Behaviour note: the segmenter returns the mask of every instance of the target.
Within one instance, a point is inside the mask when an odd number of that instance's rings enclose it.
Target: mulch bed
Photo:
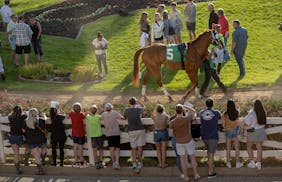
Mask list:
[[[39,19],[43,27],[43,33],[49,35],[62,36],[72,38],[76,38],[82,25],[96,20],[101,17],[116,14],[123,16],[127,16],[128,12],[133,11],[139,9],[150,7],[156,7],[160,3],[165,3],[168,1],[162,0],[102,0],[67,0],[63,2],[41,9],[25,13],[25,15]],[[197,0],[198,2],[207,0]]]

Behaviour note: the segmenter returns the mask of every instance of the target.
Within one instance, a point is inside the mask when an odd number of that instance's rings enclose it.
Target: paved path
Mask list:
[[[70,176],[72,177],[66,176],[18,176],[0,175],[0,181],[3,182],[58,182],[148,182],[174,182],[182,181],[180,178],[176,177],[126,177],[104,176]],[[232,182],[282,182],[282,173],[281,176],[272,177],[268,176],[256,176],[258,177],[250,176],[252,177],[244,176],[226,176],[221,177],[219,176],[215,178],[209,179],[205,178],[207,177],[203,177],[199,180],[202,182],[227,182],[225,181]]]

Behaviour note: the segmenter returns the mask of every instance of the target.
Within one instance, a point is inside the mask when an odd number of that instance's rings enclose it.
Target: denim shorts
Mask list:
[[[23,145],[24,143],[24,137],[22,135],[18,136],[13,135],[9,135],[8,137],[10,145],[11,144],[15,144],[19,146]]]
[[[73,143],[81,145],[84,145],[86,141],[85,136],[81,137],[73,137]]]
[[[206,148],[208,152],[214,154],[216,152],[218,143],[218,140],[212,139],[207,139],[209,140],[204,140],[204,143]]]
[[[9,41],[11,48],[12,51],[15,51],[16,49],[16,44],[14,38],[11,36],[9,36]]]
[[[48,144],[45,142],[44,143],[36,144],[30,144],[28,145],[30,149],[32,149],[37,148],[35,147],[42,148],[44,147]]]
[[[230,139],[237,138],[238,132],[238,128],[236,128],[234,129],[225,131],[225,134],[226,138]]]
[[[163,130],[155,130],[154,133],[154,142],[158,143],[159,142],[165,141],[165,142],[169,140],[168,131],[169,130],[165,129]]]

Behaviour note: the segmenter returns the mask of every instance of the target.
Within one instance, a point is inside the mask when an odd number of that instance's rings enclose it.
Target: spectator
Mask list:
[[[151,28],[150,29],[150,24],[148,18],[148,14],[147,12],[143,12],[141,15],[139,23],[140,33],[140,44],[141,48],[143,48],[151,44],[150,30]]]
[[[42,165],[45,163],[44,158],[45,154],[46,156],[47,149],[46,144],[47,146],[47,139],[45,135],[45,121],[42,117],[40,120],[39,111],[35,108],[33,108],[29,110],[28,115],[26,122],[25,132],[26,134],[26,140],[33,156],[34,156],[37,166],[38,170],[37,174],[41,175],[45,173],[44,172]]]
[[[161,16],[160,13],[157,12],[155,13],[154,22],[152,26],[152,39],[154,43],[163,43],[164,35],[164,25],[163,21],[160,16]]]
[[[175,120],[171,121],[170,126],[169,125],[171,135],[175,136],[176,140],[176,144],[177,154],[180,155],[181,166],[184,176],[184,181],[189,181],[189,179],[187,171],[187,165],[186,163],[187,159],[187,155],[189,155],[191,162],[193,170],[195,180],[198,180],[200,177],[197,170],[197,164],[195,156],[195,143],[191,135],[191,123],[192,117],[188,116],[183,116],[183,114],[184,110],[182,105],[178,104],[177,106],[176,104],[176,115]]]
[[[210,3],[209,5],[208,3],[208,9],[210,13],[209,22],[208,26],[209,24],[209,29],[210,29],[214,28],[211,26],[214,24],[218,24],[219,17],[215,11],[214,10],[215,6],[214,8],[214,4]]]
[[[27,117],[27,116],[23,114],[21,106],[15,106],[13,109],[12,113],[8,116],[9,123],[11,128],[9,134],[9,142],[11,145],[14,155],[14,161],[16,168],[17,174],[22,174],[22,170],[20,166],[19,159],[19,147],[24,144],[23,129],[25,124],[25,120]]]
[[[102,33],[99,32],[97,35],[97,39],[96,37],[92,42],[93,47],[94,46],[95,51],[96,59],[98,66],[99,71],[98,75],[101,79],[103,77],[102,72],[102,64],[103,64],[105,76],[108,72],[107,59],[107,51],[106,51],[108,47],[108,43],[106,39],[104,38],[103,37]]]
[[[209,53],[207,57],[204,61],[201,67],[201,71],[204,71],[205,73],[205,78],[201,88],[200,91],[201,96],[206,97],[205,93],[210,81],[211,77],[214,79],[223,92],[224,93],[228,92],[227,91],[227,88],[225,86],[221,81],[219,76],[216,70],[215,69],[215,65],[213,61],[212,60],[212,56],[214,53],[214,51],[213,46],[210,46],[208,52],[209,50]]]
[[[29,18],[28,21],[30,27],[33,32],[31,41],[32,43],[32,47],[33,45],[34,52],[38,59],[38,61],[42,61],[43,55],[43,53],[41,43],[42,27],[39,21],[38,21],[33,18]]]
[[[10,21],[11,21],[11,17],[13,13],[12,14],[12,10],[9,6],[10,2],[9,0],[4,0],[4,4],[1,8],[0,11],[2,16],[2,20],[4,31],[8,30],[7,29],[7,26]],[[6,42],[8,45],[8,37],[6,37]]]
[[[245,118],[244,122],[248,132],[247,133],[247,149],[249,157],[249,161],[250,161],[247,165],[247,167],[252,168],[256,168],[260,170],[262,166],[261,161],[262,163],[262,144],[265,139],[266,141],[266,132],[265,128],[266,122],[266,113],[263,106],[261,101],[257,99],[254,103],[254,109],[250,110],[248,114]],[[257,155],[256,164],[254,160],[253,150],[252,148],[255,143],[257,151]]]
[[[0,57],[0,75],[3,81],[6,79],[4,68],[1,56]]]
[[[145,129],[143,124],[141,120],[141,115],[145,107],[143,103],[135,98],[136,97],[132,97],[129,101],[129,107],[125,109],[124,113],[124,117],[128,120],[128,132],[130,141],[132,162],[133,163],[132,168],[137,170],[139,171],[143,167],[142,160],[143,151],[143,147],[145,144]]]
[[[164,36],[166,39],[166,43],[168,44],[172,44],[174,43],[175,29],[173,26],[174,26],[172,20],[168,18],[168,12],[165,10],[163,13],[163,20],[164,26],[163,33],[164,31]]]
[[[29,62],[29,59],[31,51],[31,47],[30,45],[33,32],[32,31],[28,25],[24,23],[24,19],[23,16],[18,17],[19,21],[15,26],[14,30],[13,30],[12,34],[14,37],[16,45],[16,49],[15,62],[16,66],[19,66],[19,54],[22,54],[23,51],[24,53],[25,62],[26,66]]]
[[[16,45],[14,37],[12,35],[13,29],[14,31],[15,26],[17,23],[18,19],[17,15],[14,15],[14,13],[11,17],[11,21],[8,23],[7,28],[8,39],[11,47],[12,54],[13,64],[15,64],[15,59],[16,51],[15,53],[16,47]]]
[[[172,21],[174,25],[173,27],[174,27],[175,34],[174,41],[175,43],[180,44],[182,42],[181,37],[181,32],[183,28],[182,20],[182,16],[180,11],[177,8],[177,4],[176,2],[172,2],[171,8],[172,6],[172,11],[169,13],[169,17]]]
[[[157,14],[158,12],[160,14],[160,18],[162,21],[163,17],[162,16],[164,11],[165,11],[166,6],[164,5],[166,4],[159,4],[157,10]]]
[[[166,154],[167,142],[169,138],[168,133],[167,127],[168,123],[169,117],[165,110],[164,106],[160,104],[158,104],[154,110],[152,114],[152,118],[154,122],[154,141],[156,146],[157,152],[157,156],[159,164],[158,165],[159,168],[165,168],[166,166]]]
[[[102,122],[104,125],[105,129],[104,131],[108,141],[108,145],[109,147],[112,164],[113,169],[120,169],[119,159],[120,157],[120,132],[119,121],[117,120],[123,119],[123,116],[119,113],[117,111],[113,111],[113,106],[111,103],[107,103],[106,105],[105,103],[105,112],[103,112],[101,116]]]
[[[96,105],[92,105],[89,111],[89,113],[86,117],[87,127],[88,131],[88,135],[91,139],[93,150],[94,157],[96,169],[100,169],[104,168],[103,161],[103,151],[104,143],[103,134],[101,126],[101,116],[97,114],[98,109]]]
[[[218,11],[218,17],[219,15],[218,23],[221,27],[221,31],[220,32],[224,37],[224,51],[225,49],[224,57],[224,61],[228,61],[230,59],[228,51],[228,45],[227,43],[229,35],[229,23],[227,18],[224,13],[224,11],[221,7]]]
[[[232,35],[232,39],[231,54],[234,54],[236,60],[239,67],[240,73],[238,77],[238,80],[242,79],[245,75],[245,68],[244,57],[247,46],[248,35],[247,30],[243,27],[240,26],[240,21],[238,20],[234,20],[233,23],[233,27],[235,30]]]
[[[192,0],[188,0],[184,11],[184,15],[186,16],[186,27],[189,33],[190,41],[191,41],[196,38],[195,27],[196,29],[196,5]]]
[[[56,158],[57,158],[57,154],[56,149],[57,151],[57,145],[59,145],[60,155],[60,166],[63,167],[64,165],[64,146],[67,138],[66,135],[63,121],[64,121],[66,114],[60,109],[58,104],[53,105],[55,106],[51,106],[50,110],[51,128],[51,139],[52,153],[52,157],[53,161],[52,165],[55,166],[57,165]]]
[[[216,173],[214,171],[214,155],[216,151],[219,137],[218,136],[218,123],[221,116],[220,112],[212,109],[213,105],[213,100],[211,99],[207,99],[206,102],[206,108],[204,109],[200,112],[201,130],[201,137],[204,142],[205,146],[207,150],[208,162],[208,178],[211,178],[216,177]]]
[[[85,133],[84,123],[85,115],[82,111],[81,113],[81,104],[77,102],[73,104],[72,109],[73,109],[68,115],[71,120],[72,129],[73,147],[74,153],[75,163],[73,166],[73,167],[78,168],[83,168],[87,167],[87,165],[83,157],[83,146],[85,143],[85,137],[86,131]]]
[[[240,168],[244,165],[241,163],[240,162],[240,141],[238,140],[239,122],[239,111],[236,107],[234,101],[231,99],[230,98],[227,102],[227,109],[223,115],[222,114],[222,119],[221,119],[223,127],[225,131],[226,143],[226,150],[227,162],[226,166],[229,168],[233,167],[232,166],[230,160],[231,162],[231,148],[232,144],[231,142],[233,141],[235,145],[235,146],[236,168]]]

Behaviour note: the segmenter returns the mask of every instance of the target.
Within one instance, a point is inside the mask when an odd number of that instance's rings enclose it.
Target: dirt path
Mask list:
[[[96,92],[64,92],[60,92],[36,91],[5,91],[9,96],[23,98],[29,98],[43,100],[56,100],[62,103],[72,103],[78,101],[82,103],[87,105],[95,103],[98,104],[102,104],[107,102],[118,103],[127,103],[129,98],[133,96],[140,96],[140,89],[136,89],[136,91],[130,91],[120,92],[116,91]],[[228,94],[224,95],[220,90],[214,89],[209,92],[209,96],[215,100],[224,102],[228,99],[231,98],[238,102],[243,103],[257,98],[271,100],[282,99],[282,87],[276,87],[269,87],[250,89],[230,89]],[[155,91],[148,92],[148,99],[147,103],[154,103],[159,102],[164,103],[169,102],[167,98],[159,92]],[[176,102],[180,100],[184,93],[185,92],[176,91],[178,92],[170,92]],[[197,99],[196,101],[194,94],[187,99],[191,102],[195,103],[202,100]]]

